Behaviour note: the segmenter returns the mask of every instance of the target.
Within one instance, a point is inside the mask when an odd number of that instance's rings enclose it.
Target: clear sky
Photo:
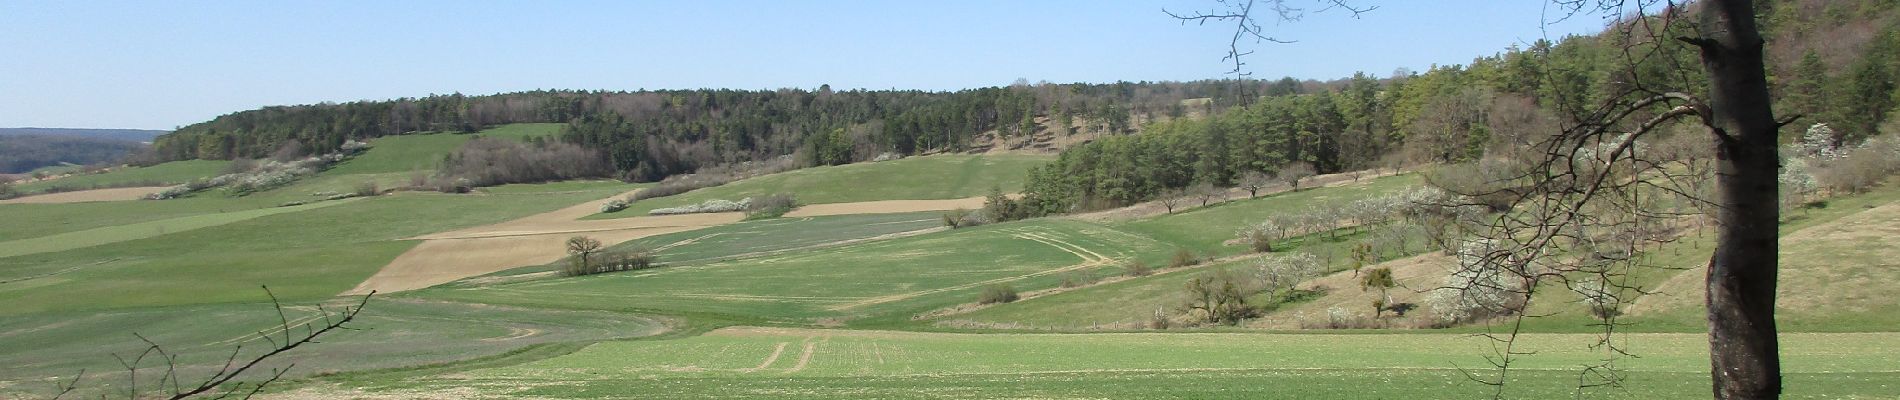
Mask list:
[[[1098,82],[1221,78],[1232,66],[1221,61],[1232,26],[1183,26],[1160,11],[1211,10],[1214,0],[1078,1],[598,1],[52,1],[0,0],[0,127],[172,128],[260,106],[424,96],[435,93],[486,94],[537,89],[814,88],[824,83],[836,88],[949,90],[1008,84],[1018,78],[1055,82]],[[1433,64],[1457,64],[1540,38],[1597,31],[1604,20],[1595,14],[1549,25],[1543,0],[1354,0],[1378,8],[1356,20],[1338,11],[1310,15],[1302,21],[1268,26],[1269,32],[1297,44],[1258,44],[1246,70],[1259,78],[1334,79],[1364,71],[1383,76],[1400,67],[1422,70]]]

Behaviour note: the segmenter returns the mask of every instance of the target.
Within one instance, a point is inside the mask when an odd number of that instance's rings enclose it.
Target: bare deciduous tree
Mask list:
[[[1240,176],[1238,180],[1239,187],[1249,192],[1249,198],[1254,198],[1258,196],[1258,192],[1272,183],[1272,178],[1266,174],[1258,171],[1247,171]]]
[[[1281,167],[1276,171],[1275,176],[1278,180],[1282,181],[1289,185],[1294,192],[1299,190],[1301,181],[1316,174],[1316,171],[1311,163],[1300,161],[1296,161],[1287,164]]]

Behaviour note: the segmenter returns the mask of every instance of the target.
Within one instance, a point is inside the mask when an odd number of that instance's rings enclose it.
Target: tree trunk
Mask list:
[[[1782,389],[1774,311],[1778,248],[1777,225],[1779,221],[1776,142],[1778,126],[1772,114],[1763,61],[1763,42],[1755,22],[1752,0],[1710,0],[1701,4],[1702,39],[1689,39],[1701,48],[1702,62],[1710,79],[1709,103],[1714,134],[1718,141],[1719,220],[1721,224],[1717,247],[1706,276],[1707,302],[1714,397],[1720,399],[1757,399],[1778,397]]]

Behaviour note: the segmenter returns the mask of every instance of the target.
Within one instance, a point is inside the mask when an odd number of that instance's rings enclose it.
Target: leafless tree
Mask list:
[[[1282,181],[1289,185],[1293,191],[1298,191],[1300,186],[1301,181],[1316,174],[1316,172],[1312,164],[1304,161],[1295,161],[1282,166],[1276,171],[1275,176],[1278,180]]]
[[[353,321],[376,292],[367,293],[353,306],[334,311],[318,305],[321,320],[297,324],[292,322],[281,303],[269,289],[264,287],[281,321],[277,328],[258,332],[258,337],[266,340],[272,346],[260,354],[241,360],[243,345],[234,346],[226,360],[216,373],[198,380],[192,380],[180,375],[179,354],[171,352],[159,344],[136,332],[132,334],[147,346],[130,358],[116,354],[113,355],[126,371],[126,393],[130,399],[153,398],[179,399],[196,398],[223,399],[236,397],[247,399],[262,391],[265,387],[281,379],[295,364],[273,369],[262,381],[250,382],[236,381],[239,377],[268,361],[307,344],[319,343],[316,338],[337,330],[353,330],[346,325]],[[56,399],[75,393],[86,373],[82,369],[71,380],[57,383]],[[148,369],[147,362],[155,359],[164,373],[155,381],[142,388],[139,378],[140,372]]]
[[[1165,208],[1167,213],[1172,213],[1184,201],[1185,197],[1181,190],[1175,189],[1169,189],[1162,192],[1157,201],[1161,203]]]
[[[1239,186],[1249,192],[1249,198],[1254,198],[1258,196],[1258,192],[1271,184],[1272,178],[1266,174],[1258,171],[1247,171],[1240,176],[1238,180]]]
[[[1772,109],[1764,63],[1764,40],[1757,25],[1754,0],[1702,0],[1687,8],[1673,0],[1551,0],[1563,16],[1654,11],[1654,16],[1619,20],[1612,33],[1622,40],[1627,70],[1618,74],[1617,90],[1594,104],[1559,105],[1572,115],[1563,130],[1538,141],[1542,155],[1524,175],[1534,184],[1515,201],[1512,211],[1494,223],[1486,237],[1503,242],[1484,254],[1482,263],[1516,273],[1533,284],[1523,286],[1524,296],[1534,294],[1540,281],[1564,282],[1584,274],[1608,282],[1621,282],[1613,267],[1634,265],[1632,255],[1655,243],[1627,235],[1645,219],[1674,216],[1641,207],[1646,196],[1662,194],[1690,195],[1677,172],[1643,153],[1640,145],[1650,134],[1683,120],[1702,125],[1716,152],[1714,198],[1698,198],[1716,211],[1717,245],[1705,279],[1713,397],[1724,399],[1775,398],[1782,390],[1774,314],[1778,248],[1777,131],[1795,118],[1777,120]],[[1235,74],[1246,64],[1238,59],[1253,53],[1238,49],[1244,38],[1280,42],[1263,33],[1258,19],[1298,20],[1301,14],[1288,12],[1287,0],[1276,0],[1257,15],[1254,2],[1222,3],[1226,11],[1189,15],[1168,14],[1184,22],[1236,22],[1226,61],[1233,61]],[[1513,358],[1524,353],[1512,347],[1522,316],[1501,338],[1496,377],[1480,379],[1498,386],[1499,398]],[[1633,69],[1644,61],[1665,63],[1674,76],[1707,88],[1642,81]],[[1621,376],[1608,368],[1587,368],[1582,386],[1618,384]],[[1699,68],[1673,64],[1669,47],[1685,45],[1699,53]],[[1600,345],[1615,355],[1622,352],[1609,338],[1619,325],[1605,320]],[[1555,256],[1561,247],[1597,248],[1585,256]],[[1340,1],[1318,1],[1336,6]]]

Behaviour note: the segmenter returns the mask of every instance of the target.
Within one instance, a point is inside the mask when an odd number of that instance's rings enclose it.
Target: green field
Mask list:
[[[147,167],[120,167],[106,173],[78,175],[46,181],[35,182],[17,185],[16,189],[25,193],[36,193],[55,187],[77,190],[101,187],[124,186],[145,186],[150,185],[163,186],[184,183],[195,179],[206,178],[218,175],[230,162],[217,160],[188,160],[168,162]]]
[[[567,190],[532,196],[480,196],[425,193],[407,193],[360,200],[342,206],[322,207],[258,217],[211,227],[70,250],[0,258],[0,279],[9,282],[0,287],[0,301],[10,304],[0,315],[13,315],[44,311],[93,309],[251,301],[258,284],[270,284],[281,297],[297,301],[323,299],[351,288],[417,242],[402,239],[425,234],[504,221],[625,192],[627,186],[604,183],[582,191]],[[189,203],[201,199],[169,200]]]
[[[223,225],[266,216],[338,205],[360,199],[346,199],[289,207],[266,208],[211,214],[206,214],[96,228],[4,242],[0,242],[0,258],[68,250],[126,241]]]
[[[1234,239],[1238,228],[1257,223],[1275,215],[1301,213],[1313,207],[1353,201],[1396,193],[1420,185],[1420,180],[1414,174],[1382,177],[1359,183],[1342,183],[1337,186],[1279,193],[1258,198],[1233,201],[1116,224],[1116,228],[1145,235],[1203,252],[1218,254],[1234,254],[1246,250],[1237,246],[1224,246],[1223,242]]]
[[[1098,274],[1119,274],[1123,261],[1139,257],[1159,258],[1168,247],[1151,240],[1078,221],[1038,220],[955,230],[889,240],[630,273],[427,290],[424,297],[541,307],[651,312],[672,315],[697,315],[757,323],[846,323],[864,325],[903,323],[912,315],[976,300],[977,293],[989,283],[1009,283],[1021,290],[1054,287],[1069,270]]]
[[[377,368],[397,368],[494,356],[536,348],[565,352],[579,347],[574,343],[652,335],[664,331],[666,322],[647,317],[603,312],[543,310],[393,298],[374,301],[352,326],[357,330],[338,331],[294,357],[262,366],[279,369],[294,361],[289,378]],[[234,346],[242,346],[249,357],[270,346],[257,332],[273,331],[281,324],[268,303],[181,306],[135,309],[106,313],[45,313],[0,319],[0,380],[69,377],[83,369],[88,382],[123,382],[124,370],[111,355],[135,356],[144,346],[134,332],[164,346],[180,357],[180,371],[189,377],[212,373]],[[52,385],[35,383],[0,387],[0,398],[17,391],[43,397]],[[289,304],[288,315],[295,324],[319,316],[310,304]],[[254,287],[248,301],[264,300],[266,293]],[[344,298],[327,306],[343,306]],[[148,360],[147,367],[160,365]]]
[[[354,331],[337,334],[293,357],[297,371],[274,391],[303,397],[784,398],[1125,398],[1465,398],[1487,396],[1493,388],[1468,381],[1460,367],[1484,371],[1487,345],[1469,334],[1489,327],[1401,331],[1251,332],[1231,327],[1174,327],[1185,332],[1138,332],[1158,308],[1173,315],[1185,300],[1184,281],[1217,268],[1251,269],[1257,260],[1242,258],[1122,279],[1133,259],[1160,269],[1178,248],[1217,258],[1245,251],[1225,244],[1238,228],[1273,215],[1393,193],[1420,184],[1414,175],[1404,175],[1240,200],[1125,222],[1046,218],[949,230],[936,212],[766,219],[647,237],[612,246],[656,249],[661,268],[581,277],[549,276],[550,265],[499,272],[517,277],[468,281],[379,297]],[[0,217],[22,223],[0,235],[0,344],[0,396],[35,396],[50,378],[81,369],[115,371],[112,354],[138,350],[137,332],[182,351],[186,373],[203,373],[236,343],[261,348],[253,333],[276,324],[258,285],[269,285],[297,318],[356,284],[417,243],[404,238],[515,219],[625,192],[641,186],[602,180],[499,186],[460,196],[423,191],[278,208],[371,181],[387,187],[407,182],[413,160],[439,158],[469,136],[434,134],[381,138],[368,154],[290,186],[241,198],[210,196],[165,201],[0,205]],[[1900,325],[1886,288],[1894,255],[1882,233],[1900,225],[1900,213],[1876,208],[1900,200],[1900,184],[1790,214],[1783,249],[1805,255],[1786,262],[1788,289],[1821,295],[1783,314],[1788,332],[1894,332]],[[955,155],[800,170],[644,202],[635,208],[792,191],[807,203],[967,197],[1020,188],[1021,171],[1044,157]],[[1618,360],[1630,379],[1623,388],[1588,389],[1589,397],[1672,398],[1704,396],[1708,387],[1706,346],[1697,305],[1625,316],[1622,340],[1640,357]],[[1789,333],[1782,336],[1790,398],[1876,398],[1893,394],[1900,372],[1889,367],[1900,333]],[[1522,359],[1505,396],[1517,398],[1575,397],[1579,367],[1603,356],[1589,349],[1591,320],[1564,293],[1554,291],[1539,304],[1524,345],[1538,353]],[[1366,235],[1359,227],[1277,241],[1275,250],[1337,255]],[[1692,235],[1650,252],[1654,264],[1693,266],[1707,258],[1708,237]],[[978,292],[999,283],[1031,296],[1013,303],[977,307]],[[1633,275],[1647,289],[1696,271],[1655,269]],[[484,134],[516,138],[559,131],[552,125],[502,127]],[[1109,282],[1058,290],[1065,280]],[[1381,255],[1388,260],[1426,250],[1421,248]]]
[[[701,189],[674,196],[638,201],[626,210],[617,213],[596,215],[589,218],[621,218],[645,215],[652,209],[694,204],[713,199],[733,200],[776,193],[794,193],[801,204],[817,204],[906,199],[953,199],[983,196],[994,187],[1009,193],[1020,191],[1029,168],[1052,160],[1050,156],[1022,155],[934,155],[883,162],[807,168],[743,180],[716,187]]]
[[[512,124],[493,127],[471,134],[441,133],[419,133],[375,138],[369,142],[372,146],[370,151],[338,165],[325,172],[329,175],[379,174],[398,173],[404,176],[416,171],[433,173],[444,157],[453,152],[476,135],[491,137],[523,140],[530,137],[556,135],[565,124],[536,124]]]
[[[421,394],[472,387],[479,395],[550,398],[609,398],[661,396],[671,398],[1105,398],[1469,398],[1490,396],[1497,389],[1468,380],[1461,368],[1477,374],[1494,374],[1484,359],[1490,348],[1482,338],[1455,334],[1328,335],[1324,334],[966,334],[742,328],[675,340],[600,343],[570,355],[508,367],[479,370],[449,378],[353,381],[382,392]],[[1874,398],[1893,395],[1900,372],[1893,371],[1890,360],[1899,355],[1900,334],[1792,334],[1784,336],[1782,351],[1789,398]],[[1639,358],[1621,357],[1616,364],[1630,375],[1624,387],[1587,389],[1581,394],[1591,398],[1681,398],[1708,395],[1706,338],[1690,334],[1634,334],[1620,337]],[[1519,349],[1538,353],[1521,357],[1503,394],[1512,398],[1577,397],[1580,367],[1598,362],[1605,354],[1588,347],[1597,337],[1579,334],[1530,334],[1520,338]]]

